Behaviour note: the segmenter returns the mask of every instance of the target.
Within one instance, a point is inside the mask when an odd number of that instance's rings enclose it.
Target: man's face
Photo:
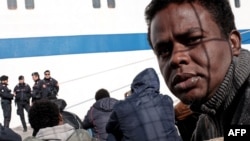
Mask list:
[[[39,78],[35,75],[32,75],[32,79],[35,81]]]
[[[19,80],[19,83],[24,83],[24,79],[20,79],[22,80]]]
[[[7,84],[8,86],[8,80],[4,80],[4,84]]]
[[[151,25],[151,33],[150,38],[155,55],[156,54],[161,72],[167,85],[173,94],[185,103],[190,104],[194,102],[199,102],[205,101],[212,96],[223,80],[232,59],[232,54],[228,39],[223,38],[219,28],[206,9],[197,4],[193,4],[193,8],[188,2],[183,4],[171,4],[164,9],[158,12],[153,19]]]
[[[45,72],[44,74],[46,79],[49,79],[50,77],[50,72]]]

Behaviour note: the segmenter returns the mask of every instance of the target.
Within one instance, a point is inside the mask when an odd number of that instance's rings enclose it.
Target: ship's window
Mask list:
[[[238,8],[240,7],[240,0],[234,0],[235,4],[235,7]]]
[[[8,9],[12,10],[17,9],[17,0],[7,0],[7,3]]]
[[[28,9],[34,9],[34,0],[25,0],[25,8]]]
[[[101,6],[100,0],[92,0],[93,7],[96,8],[100,8]]]
[[[115,8],[115,0],[107,0],[108,6],[108,8]]]

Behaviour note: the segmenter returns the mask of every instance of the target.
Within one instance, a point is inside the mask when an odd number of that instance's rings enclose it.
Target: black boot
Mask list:
[[[20,116],[21,121],[24,129],[23,132],[27,132],[27,128],[26,123],[24,117],[22,117]]]
[[[10,128],[9,127],[9,122],[11,122],[7,119],[4,119],[4,127]]]

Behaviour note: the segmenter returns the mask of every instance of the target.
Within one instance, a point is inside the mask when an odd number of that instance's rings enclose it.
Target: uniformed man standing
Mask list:
[[[32,98],[32,103],[38,100],[42,99],[46,99],[47,97],[45,93],[45,85],[42,80],[41,80],[38,72],[34,72],[33,74],[32,72],[32,78],[34,81],[34,85],[33,85],[31,94]]]
[[[19,83],[15,86],[14,91],[15,97],[15,101],[17,105],[17,113],[20,117],[20,119],[22,123],[23,129],[24,129],[23,132],[26,132],[27,130],[26,122],[25,119],[24,110],[25,108],[26,112],[28,112],[30,108],[30,104],[31,90],[30,86],[26,83],[24,81],[24,76],[22,76],[22,75],[18,77]]]
[[[44,78],[43,80],[46,86],[46,90],[48,99],[57,99],[57,95],[59,90],[59,85],[57,80],[51,77],[50,71],[48,70],[47,69],[44,73]]]
[[[11,118],[11,103],[13,99],[14,95],[15,94],[11,94],[11,90],[7,87],[8,83],[8,76],[4,75],[2,76],[1,77],[0,92],[1,100],[1,104],[3,112],[4,120],[4,127],[8,127],[9,129],[9,126]]]

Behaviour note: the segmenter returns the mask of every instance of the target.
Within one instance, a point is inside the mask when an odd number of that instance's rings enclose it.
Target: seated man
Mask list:
[[[113,109],[113,107],[118,100],[111,98],[109,92],[105,89],[101,88],[96,92],[95,97],[96,102],[91,106],[85,117],[83,121],[83,128],[86,129],[92,129],[93,131],[93,137],[100,140],[101,141],[106,141],[108,136],[108,135],[106,131],[106,125],[109,119],[111,113]]]
[[[91,141],[91,137],[89,136],[88,132],[83,129],[76,129],[70,125],[66,123],[64,125],[63,119],[60,113],[58,106],[54,103],[50,101],[46,100],[42,100],[35,102],[32,106],[29,111],[28,118],[29,116],[29,122],[34,131],[33,136],[35,137],[28,137],[23,141],[35,141],[44,140],[48,141],[52,140],[69,141]]]

